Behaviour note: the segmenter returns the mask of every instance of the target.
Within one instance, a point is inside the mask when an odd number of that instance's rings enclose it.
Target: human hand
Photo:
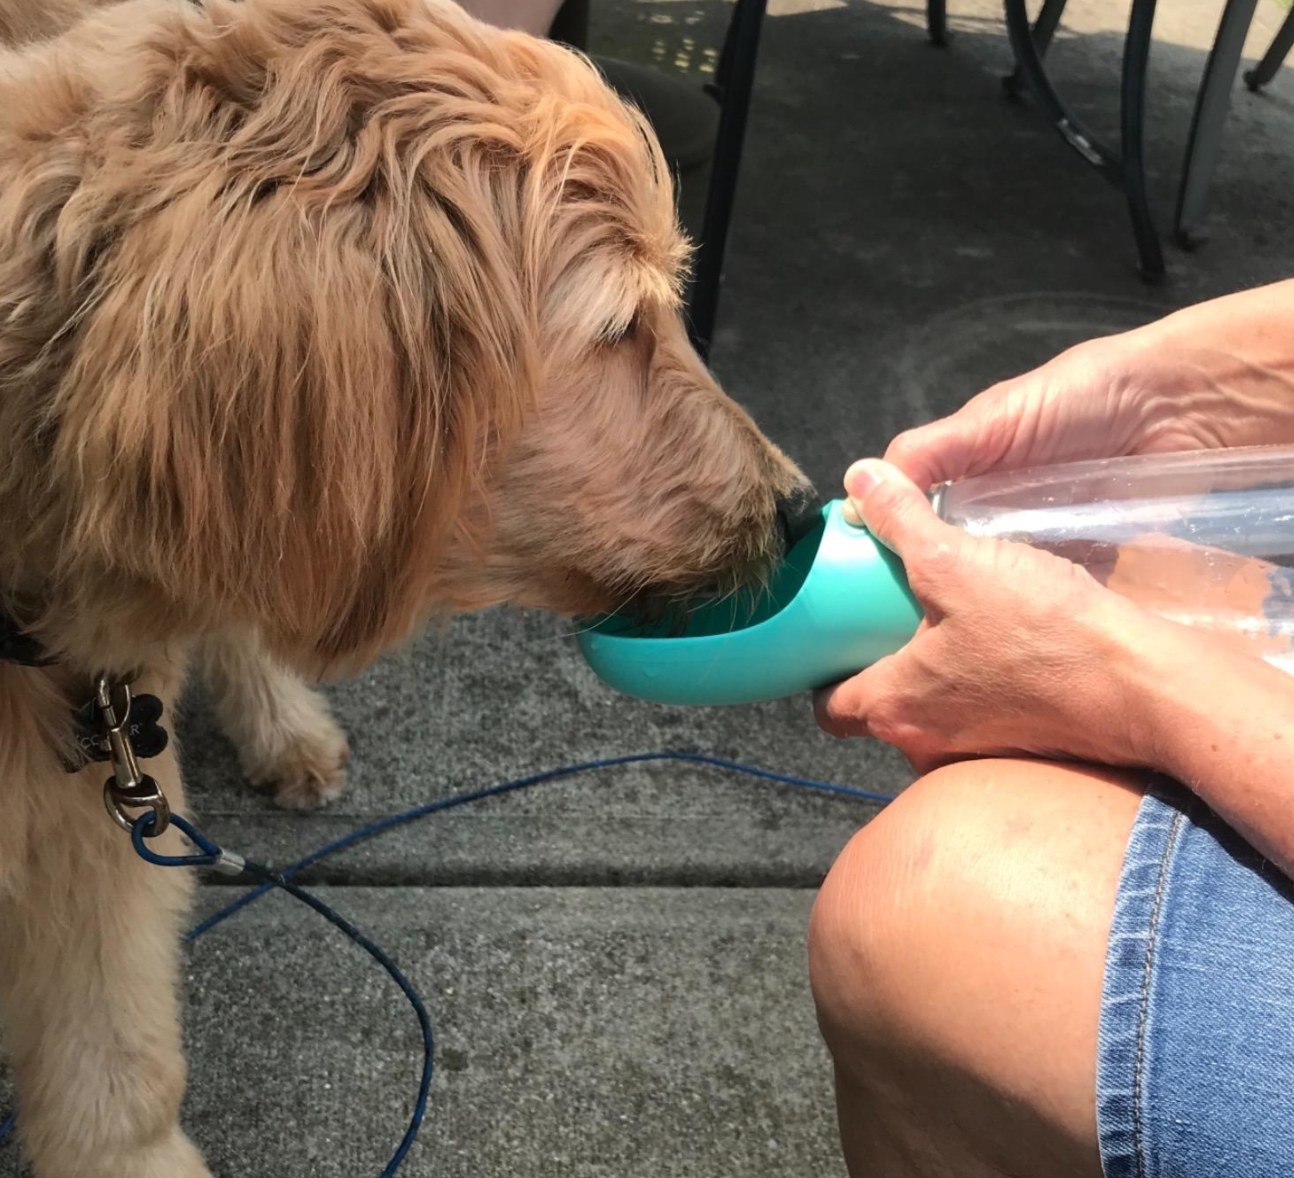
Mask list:
[[[1198,305],[1136,330],[1079,344],[1034,371],[990,387],[954,414],[896,436],[884,456],[922,488],[979,473],[1093,458],[1277,442],[1294,442],[1294,348],[1271,331],[1262,318],[1283,307],[1286,323],[1294,297],[1294,283]]]
[[[1136,649],[1154,641],[1159,628],[1171,626],[1099,584],[1080,565],[1025,545],[971,536],[939,520],[919,488],[888,464],[872,460],[855,464],[846,476],[848,510],[903,561],[911,588],[926,613],[918,631],[904,648],[841,684],[817,693],[815,704],[819,724],[834,736],[870,735],[900,749],[919,773],[968,756],[1023,754],[1082,759],[1107,764],[1143,764],[1145,757],[1129,688],[1138,679]]]

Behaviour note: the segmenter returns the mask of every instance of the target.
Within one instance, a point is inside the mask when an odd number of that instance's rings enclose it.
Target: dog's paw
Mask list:
[[[311,809],[335,800],[343,791],[346,783],[349,749],[346,736],[331,715],[323,698],[302,688],[303,694],[289,716],[279,716],[279,725],[270,731],[261,731],[256,741],[242,746],[243,771],[254,786],[269,791],[281,807],[302,810]]]
[[[182,1132],[176,1130],[166,1142],[149,1150],[135,1162],[128,1163],[126,1168],[117,1172],[117,1178],[213,1178],[199,1152]]]
[[[101,1151],[92,1155],[71,1156],[66,1150],[67,1142],[54,1156],[33,1158],[36,1178],[132,1178],[213,1178],[197,1149],[179,1129],[175,1129],[162,1140],[146,1147],[123,1152],[116,1150]]]

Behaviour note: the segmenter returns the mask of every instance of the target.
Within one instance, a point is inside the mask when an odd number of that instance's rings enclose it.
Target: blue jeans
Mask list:
[[[1105,1178],[1291,1178],[1294,1174],[1294,885],[1190,795],[1167,783],[1144,798],[1126,850],[1107,953],[1098,1052],[1096,1113]]]

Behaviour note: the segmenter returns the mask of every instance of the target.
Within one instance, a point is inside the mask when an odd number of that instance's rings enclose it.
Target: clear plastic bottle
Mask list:
[[[972,534],[1025,542],[1079,562],[1108,587],[1173,620],[1243,639],[1256,654],[1294,673],[1294,447],[1265,446],[1095,460],[977,476],[938,486],[931,500],[940,517]]]

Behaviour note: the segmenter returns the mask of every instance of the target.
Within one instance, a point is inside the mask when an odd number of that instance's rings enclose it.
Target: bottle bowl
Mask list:
[[[842,516],[843,500],[825,503],[819,523],[794,546],[765,588],[717,601],[701,601],[675,617],[645,624],[626,616],[612,615],[584,623],[578,640],[582,654],[599,679],[620,692],[653,703],[689,706],[739,705],[796,695],[841,681],[904,645],[915,631],[923,613],[911,593],[900,561],[864,528],[849,524]]]

